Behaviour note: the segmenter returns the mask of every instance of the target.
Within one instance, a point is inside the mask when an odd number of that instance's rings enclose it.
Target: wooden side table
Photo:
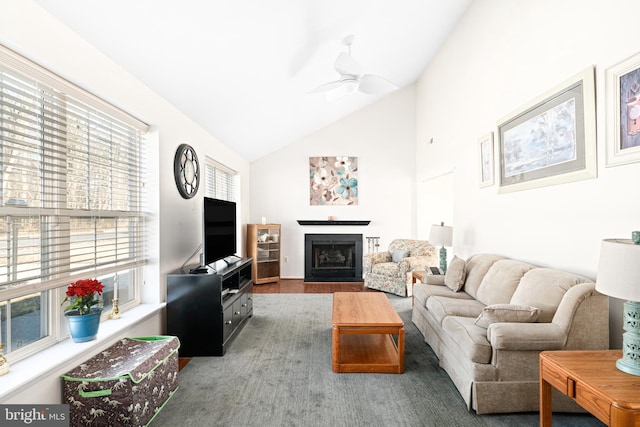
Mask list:
[[[418,279],[419,281],[420,279],[421,283],[424,283],[424,279],[427,274],[427,272],[423,270],[413,270],[412,273],[412,283],[416,284]]]
[[[408,291],[408,295],[406,296],[411,296],[412,300],[412,308],[414,304],[413,289],[413,285],[417,283],[419,279],[421,283],[425,283],[425,278],[427,274],[427,272],[423,270],[413,270],[411,273],[411,291],[409,295],[409,289]]]
[[[551,390],[552,386],[571,398],[582,407],[608,426],[640,426],[640,376],[631,375],[618,370],[615,365],[617,359],[622,357],[621,350],[604,350],[600,351],[548,351],[540,353],[540,427],[548,427],[552,425],[552,407]]]

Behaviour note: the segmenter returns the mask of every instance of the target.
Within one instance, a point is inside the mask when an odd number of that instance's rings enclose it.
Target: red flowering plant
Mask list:
[[[65,311],[73,310],[77,310],[80,315],[89,314],[92,307],[101,303],[100,296],[101,295],[104,287],[102,283],[95,279],[81,279],[69,285],[66,292],[66,297],[63,301],[63,303],[69,301],[71,298],[71,302],[65,309]]]

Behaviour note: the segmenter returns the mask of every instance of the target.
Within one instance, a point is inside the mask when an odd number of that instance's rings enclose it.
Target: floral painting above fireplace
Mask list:
[[[310,205],[314,206],[331,205],[358,205],[358,200],[357,157],[339,156],[334,157],[322,156],[322,157],[309,157],[310,199]]]

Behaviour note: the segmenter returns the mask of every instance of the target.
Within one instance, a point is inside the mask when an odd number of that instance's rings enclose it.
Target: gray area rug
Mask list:
[[[489,415],[478,415],[468,409],[444,370],[439,368],[437,359],[411,320],[411,299],[388,295],[405,324],[405,374],[336,374],[331,371],[331,322],[332,294],[254,294],[254,314],[223,357],[194,357],[181,372],[179,378],[180,388],[152,423],[152,427],[171,426],[430,426],[438,427],[489,426],[539,426],[538,413]],[[553,426],[600,426],[604,425],[588,414],[553,414]]]

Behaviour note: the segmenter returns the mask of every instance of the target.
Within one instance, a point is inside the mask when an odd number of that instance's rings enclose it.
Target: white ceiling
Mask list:
[[[37,0],[35,1],[227,145],[251,162],[380,99],[383,95],[353,94],[328,104],[322,94],[308,94],[311,89],[340,77],[332,66],[338,54],[347,49],[341,44],[345,36],[353,33],[352,55],[367,73],[380,75],[402,87],[408,86],[416,81],[471,2],[467,0]]]

